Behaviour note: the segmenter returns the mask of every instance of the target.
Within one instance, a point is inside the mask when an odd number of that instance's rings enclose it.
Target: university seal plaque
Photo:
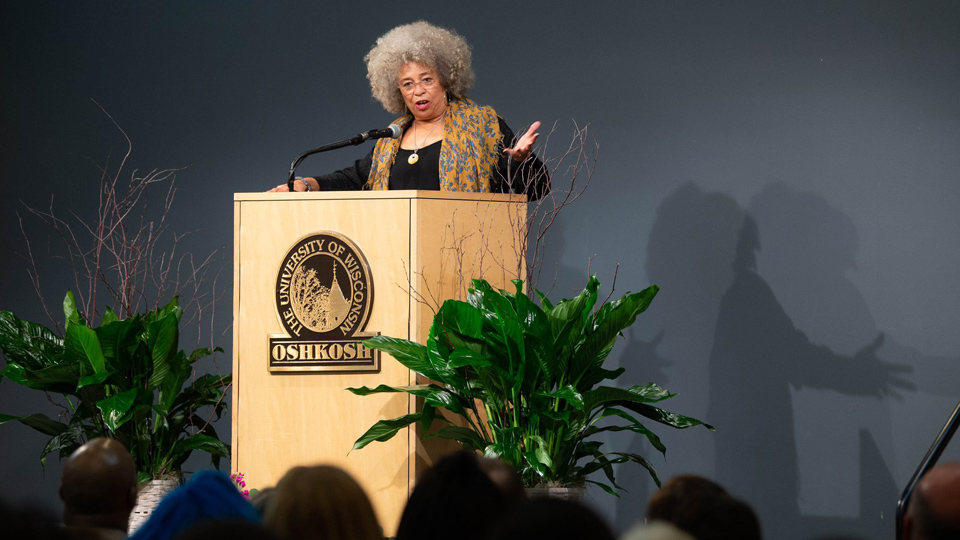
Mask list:
[[[270,335],[270,354],[269,365],[271,371],[380,371],[380,353],[365,347],[361,341],[378,333],[364,331],[373,303],[373,282],[369,266],[361,251],[349,238],[334,232],[324,231],[303,238],[291,248],[281,262],[275,285],[277,315],[286,334]]]

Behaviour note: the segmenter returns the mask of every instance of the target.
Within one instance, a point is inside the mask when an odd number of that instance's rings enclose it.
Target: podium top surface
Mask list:
[[[384,190],[382,191],[341,191],[278,193],[256,192],[234,193],[234,201],[327,200],[389,199],[420,199],[457,200],[526,203],[526,196],[522,194],[480,193],[412,190]]]

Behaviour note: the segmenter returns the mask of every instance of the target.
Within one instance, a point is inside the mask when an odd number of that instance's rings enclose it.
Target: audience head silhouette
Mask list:
[[[335,466],[321,465],[309,467],[294,467],[279,481],[265,508],[264,521],[267,527],[283,540],[382,540],[382,533],[372,505],[363,489],[349,473]]]
[[[673,524],[662,521],[652,521],[636,525],[621,536],[619,540],[698,540],[690,534],[678,528]]]
[[[481,468],[478,456],[471,452],[461,451],[442,458],[419,479],[400,519],[396,540],[446,540],[451,538],[451,531],[455,531],[458,540],[471,540],[484,538],[491,524],[506,511],[507,504],[502,493]]]
[[[241,495],[231,480],[220,471],[203,471],[192,476],[190,482],[168,495],[130,540],[382,540],[384,536],[369,497],[351,475],[339,467],[324,465],[291,468],[262,501],[265,505],[261,527],[257,510]],[[506,540],[515,538],[561,540],[614,540],[613,532],[600,516],[579,503],[555,498],[526,499],[517,471],[500,461],[483,458],[465,450],[445,457],[424,473],[407,502],[395,540],[427,540],[455,538],[459,540]],[[36,539],[117,540],[124,538],[130,512],[136,502],[136,468],[130,455],[119,441],[100,438],[85,444],[64,462],[60,493],[64,506],[64,529],[35,534]],[[646,511],[647,523],[629,530],[623,540],[762,540],[760,522],[749,504],[732,496],[719,483],[693,474],[672,477],[650,498]],[[960,463],[948,463],[932,468],[921,478],[909,501],[902,523],[904,540],[939,540],[960,538]]]
[[[940,540],[960,538],[960,463],[952,462],[939,465],[931,469],[920,479],[909,501],[902,525],[903,540]]]
[[[480,467],[487,475],[504,497],[508,505],[516,504],[526,499],[527,497],[524,485],[521,477],[515,468],[511,465],[500,459],[482,457],[477,459]]]
[[[647,519],[651,521],[661,521],[669,523],[686,532],[699,540],[758,540],[762,538],[760,524],[755,512],[744,502],[731,496],[722,486],[708,479],[694,475],[680,475],[667,481],[658,492],[651,497],[647,507]]]
[[[119,538],[123,538],[126,534],[130,514],[136,503],[137,495],[137,470],[131,455],[119,440],[104,438],[97,438],[91,440],[76,450],[63,464],[59,495],[64,504],[64,524],[67,529],[94,529],[104,531],[100,536],[110,537],[105,531],[119,531]]]
[[[700,512],[702,507],[716,498],[729,495],[725,489],[717,483],[704,477],[686,474],[673,477],[663,484],[660,490],[654,493],[648,502],[646,516],[649,521],[657,520],[671,523],[675,523],[686,520]]]

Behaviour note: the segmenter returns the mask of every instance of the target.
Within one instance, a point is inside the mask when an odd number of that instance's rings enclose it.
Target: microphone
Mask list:
[[[384,129],[371,130],[365,133],[359,135],[363,141],[384,138],[392,138],[396,139],[401,137],[402,133],[402,130],[400,126],[396,124],[392,124]]]
[[[387,138],[399,139],[402,134],[402,130],[400,126],[396,124],[392,124],[386,128],[371,130],[367,132],[359,134],[349,139],[330,144],[305,152],[296,158],[292,163],[290,169],[287,183],[289,191],[294,192],[293,184],[295,179],[295,171],[297,166],[307,157],[314,154],[353,145],[358,145],[368,140]]]

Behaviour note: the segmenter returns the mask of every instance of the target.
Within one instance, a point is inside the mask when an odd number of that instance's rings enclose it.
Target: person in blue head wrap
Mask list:
[[[239,492],[230,478],[222,472],[207,470],[194,474],[186,484],[173,491],[163,499],[140,529],[130,536],[128,540],[172,540],[177,534],[198,523],[214,519],[240,519],[256,522],[260,521],[258,512]]]

